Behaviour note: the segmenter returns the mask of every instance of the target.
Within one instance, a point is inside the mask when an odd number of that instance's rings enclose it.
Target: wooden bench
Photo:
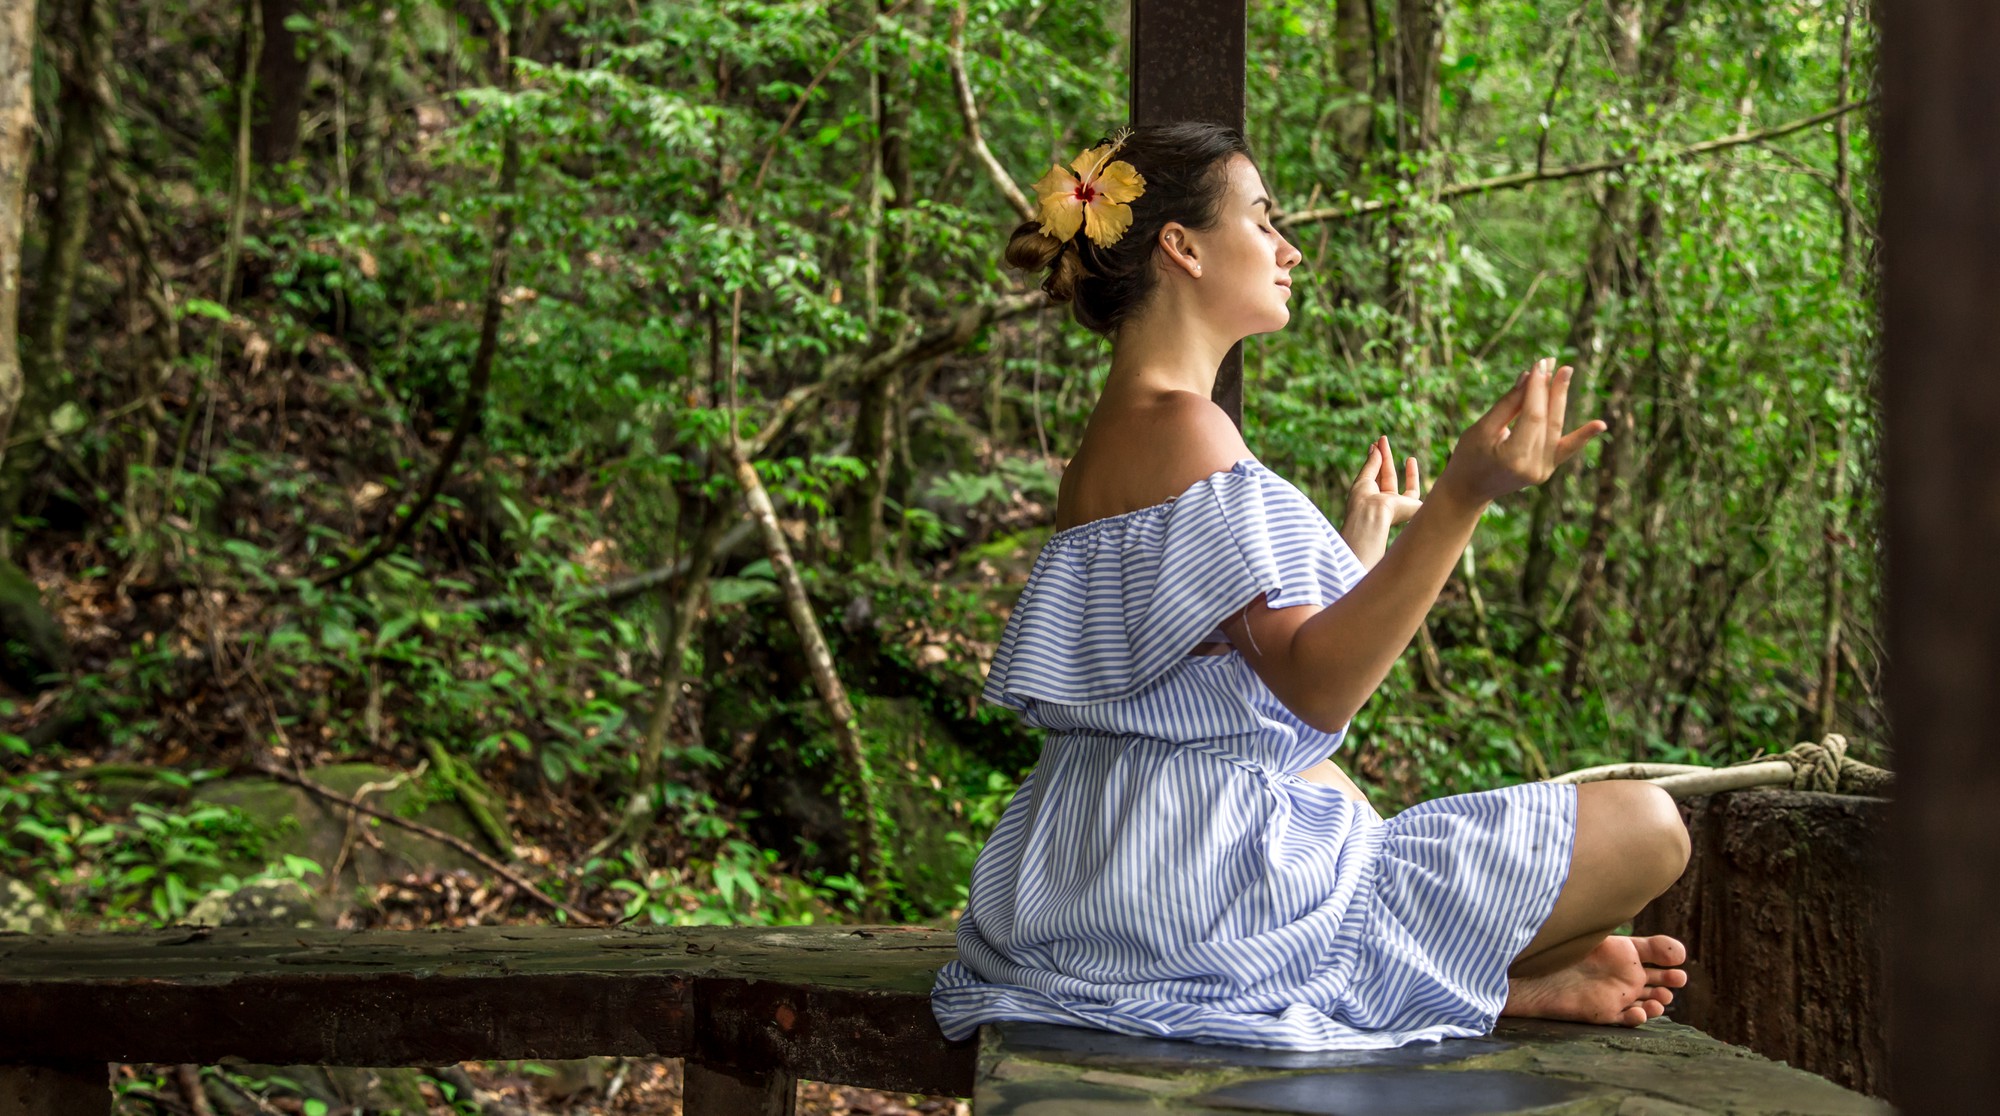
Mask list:
[[[901,927],[650,929],[480,928],[418,932],[184,928],[133,934],[0,936],[0,1116],[104,1116],[109,1110],[108,1062],[213,1064],[231,1057],[257,1063],[368,1066],[439,1065],[474,1059],[565,1059],[607,1054],[686,1058],[684,1111],[690,1116],[789,1114],[799,1078],[909,1092],[970,1096],[979,1116],[1170,1111],[1425,1114],[1549,1111],[1675,1116],[1715,1111],[1877,1116],[1882,1104],[1663,1020],[1636,1031],[1546,1024],[1506,1025],[1492,1037],[1354,1054],[1300,1054],[1138,1039],[1062,1027],[1011,1025],[985,1028],[978,1044],[945,1042],[931,1016],[927,996],[935,970],[954,954],[949,932]]]

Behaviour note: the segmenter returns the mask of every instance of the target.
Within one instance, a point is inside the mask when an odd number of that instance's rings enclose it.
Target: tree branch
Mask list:
[[[876,904],[886,891],[886,876],[870,770],[858,736],[856,717],[815,616],[776,515],[775,508],[740,440],[732,436],[728,444],[736,479],[742,489],[747,506],[762,535],[773,570],[783,590],[787,608],[804,651],[813,680],[826,709],[848,781],[853,787],[860,831],[857,872],[865,885],[870,907]]]
[[[1873,103],[1873,98],[1848,102],[1801,119],[1772,127],[1712,138],[1660,154],[1644,154],[1514,173],[1444,186],[1436,194],[1442,200],[1597,174],[1643,164],[1676,161],[1727,148],[1778,138],[1837,118]],[[1275,221],[1282,229],[1320,222],[1342,221],[1401,207],[1403,198],[1352,200],[1346,205],[1334,205],[1280,215]]]
[[[527,897],[563,913],[580,926],[602,926],[602,922],[541,891],[531,880],[455,835],[349,798],[304,776],[294,774],[266,761],[254,765],[263,774],[359,812],[391,823],[446,845],[473,859],[511,883]]]
[[[816,381],[792,390],[778,401],[774,412],[756,436],[743,446],[744,455],[754,459],[762,456],[787,434],[791,427],[805,418],[830,395],[849,385],[958,350],[987,326],[1047,305],[1047,296],[1039,291],[1005,295],[992,301],[974,305],[871,354],[847,354],[829,363]]]
[[[689,571],[689,560],[684,557],[672,563],[580,590],[556,602],[561,608],[579,609],[612,606],[676,582]],[[525,602],[517,597],[495,596],[463,602],[451,610],[456,613],[479,613],[486,621],[496,621],[515,617],[525,610]],[[715,556],[721,558],[733,554],[751,539],[756,531],[755,525],[747,519],[727,530],[716,545]]]
[[[1034,208],[1024,193],[993,154],[983,139],[975,96],[965,64],[963,36],[967,8],[961,3],[954,13],[948,43],[948,58],[960,109],[965,121],[968,141],[974,153],[986,168],[991,178],[1023,220],[1033,219]]]

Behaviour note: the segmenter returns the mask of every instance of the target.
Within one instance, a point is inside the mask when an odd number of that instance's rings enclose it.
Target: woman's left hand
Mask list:
[[[1422,506],[1419,468],[1415,457],[1406,459],[1402,487],[1398,489],[1398,480],[1388,439],[1385,435],[1372,444],[1362,470],[1348,492],[1348,505],[1340,533],[1366,569],[1372,568],[1386,550],[1390,529],[1409,520]]]

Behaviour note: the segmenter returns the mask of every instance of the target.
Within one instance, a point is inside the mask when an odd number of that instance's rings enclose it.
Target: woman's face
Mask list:
[[[1232,155],[1226,166],[1227,190],[1215,227],[1189,232],[1199,270],[1197,289],[1219,325],[1242,336],[1277,331],[1289,322],[1288,302],[1292,295],[1290,271],[1302,261],[1302,254],[1273,227],[1271,216],[1273,204],[1258,170],[1248,158]]]

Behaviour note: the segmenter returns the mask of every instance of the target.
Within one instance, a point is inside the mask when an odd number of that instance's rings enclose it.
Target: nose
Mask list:
[[[1280,266],[1289,269],[1297,266],[1303,262],[1302,252],[1280,233],[1279,238],[1281,249],[1278,256]]]

